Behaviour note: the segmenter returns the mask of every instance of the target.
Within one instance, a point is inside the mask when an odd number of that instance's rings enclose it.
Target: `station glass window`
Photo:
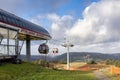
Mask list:
[[[16,55],[17,54],[18,46],[18,41],[17,36],[18,34],[16,30],[8,29],[9,28],[4,28],[0,26],[0,35],[1,35],[4,37],[0,39],[3,39],[1,40],[0,49],[0,54],[7,55]]]

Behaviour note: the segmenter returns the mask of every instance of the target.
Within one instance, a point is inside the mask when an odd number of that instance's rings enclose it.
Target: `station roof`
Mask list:
[[[19,39],[21,40],[25,40],[26,39],[26,35],[29,35],[31,37],[29,38],[33,40],[37,40],[41,39],[46,40],[51,39],[51,37],[48,31],[42,27],[31,22],[17,16],[13,14],[8,12],[1,9],[0,10],[0,24],[1,26],[5,26],[11,28],[18,29],[19,31]]]

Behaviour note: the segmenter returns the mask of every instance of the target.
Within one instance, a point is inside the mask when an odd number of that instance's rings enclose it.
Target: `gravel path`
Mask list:
[[[96,75],[97,80],[112,80],[108,77],[102,72],[98,70],[94,72],[95,77]]]

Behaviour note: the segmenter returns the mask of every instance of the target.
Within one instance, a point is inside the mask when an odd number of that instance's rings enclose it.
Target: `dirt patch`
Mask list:
[[[74,63],[70,63],[70,70],[77,69],[78,67],[86,65],[86,63],[80,62],[72,62]],[[56,68],[61,69],[65,69],[66,71],[67,64],[61,64],[57,63],[59,64],[54,64]]]
[[[87,71],[93,71],[101,69],[107,67],[106,65],[96,64],[89,64],[78,62],[72,62],[74,63],[70,63],[70,69],[68,70],[74,70]],[[66,65],[67,64],[55,64],[55,67],[58,69],[62,69],[67,70]]]
[[[109,77],[102,72],[98,70],[96,71],[94,71],[94,75],[96,76],[97,80],[111,80]]]
[[[108,67],[104,65],[100,65],[94,64],[95,65],[89,64],[87,64],[76,68],[72,67],[71,66],[70,70],[75,70],[88,71],[93,71],[101,69],[106,67]]]

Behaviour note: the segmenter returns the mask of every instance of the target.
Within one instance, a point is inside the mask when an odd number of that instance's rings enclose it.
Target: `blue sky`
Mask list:
[[[72,15],[76,18],[82,18],[82,13],[85,8],[93,2],[96,2],[100,0],[71,0],[70,2],[63,6],[59,9],[58,8],[57,13],[61,15],[65,15],[66,14],[67,15],[68,14]]]
[[[82,13],[84,9],[92,3],[94,2],[98,2],[100,0],[57,0],[48,0],[48,4],[47,2],[46,4],[47,0],[44,1],[38,0],[36,2],[32,0],[26,0],[24,4],[27,6],[28,4],[28,7],[26,8],[24,8],[25,13],[22,14],[24,15],[19,15],[24,17],[22,18],[26,18],[28,19],[39,14],[54,13],[55,13],[61,16],[66,15],[73,15],[75,19],[76,18],[82,18]],[[34,6],[33,9],[35,10],[28,12],[30,13],[26,12],[31,9],[30,8],[33,6]],[[54,2],[55,1],[55,4],[54,3]]]
[[[100,0],[34,0],[36,1],[32,0],[22,0],[18,1],[12,0],[3,1],[5,0],[0,0],[1,5],[1,9],[3,9],[11,12],[14,13],[19,16],[24,18],[28,19],[39,14],[54,13],[55,13],[62,16],[63,15],[72,15],[76,17],[76,18],[80,18],[78,17],[82,18],[82,13],[84,9],[92,3],[94,2],[98,2]]]
[[[60,16],[69,15],[73,16],[74,18],[74,20],[81,18],[83,18],[83,13],[84,9],[92,3],[94,2],[98,2],[100,0],[34,0],[36,1],[32,0],[22,0],[18,1],[14,0],[10,0],[4,1],[6,0],[0,0],[0,8],[4,10],[8,11],[17,15],[25,19],[30,20],[38,15],[40,15],[54,13]],[[40,26],[43,26],[47,28],[49,28],[50,24],[50,20],[49,22],[48,19],[45,18],[40,21],[42,21],[42,25]]]
[[[7,11],[15,14],[16,15],[28,20],[41,26],[48,30],[52,36],[53,37],[51,41],[48,43],[51,49],[57,47],[59,48],[60,53],[64,53],[66,51],[65,50],[61,45],[65,36],[69,37],[71,42],[75,45],[72,49],[71,47],[71,51],[80,52],[86,51],[91,52],[95,52],[114,53],[118,53],[120,48],[120,35],[119,37],[120,31],[119,32],[120,26],[120,8],[119,3],[120,5],[120,0],[0,0],[0,8]],[[38,53],[37,49],[35,52],[35,49],[39,47],[38,42],[32,42],[35,44],[32,44],[32,53]],[[23,50],[23,54],[24,52],[26,50]]]
[[[29,1],[31,0],[26,0],[24,4],[24,7],[26,8],[21,8],[23,9],[19,12],[21,13],[16,13],[20,16],[21,16],[26,19],[29,20],[37,15],[49,14],[52,13],[50,14],[54,13],[60,16],[69,15],[73,16],[74,18],[74,20],[81,18],[83,18],[83,13],[84,9],[92,3],[94,2],[98,2],[100,0],[40,0],[32,1],[34,0]],[[41,26],[43,26],[47,28],[49,28],[50,24],[51,26],[51,21],[47,20],[49,19],[44,18],[40,21],[42,22]],[[23,12],[24,10],[24,14]]]

